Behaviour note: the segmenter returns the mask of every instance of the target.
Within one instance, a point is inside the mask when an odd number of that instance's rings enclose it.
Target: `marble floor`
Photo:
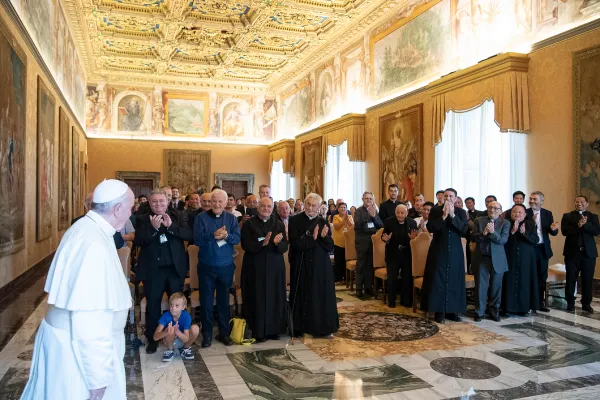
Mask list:
[[[259,344],[226,347],[215,341],[210,349],[195,348],[195,361],[184,361],[178,356],[170,363],[161,362],[162,349],[152,356],[145,353],[141,324],[130,325],[125,333],[128,343],[125,358],[127,382],[127,399],[167,400],[208,399],[432,399],[524,399],[557,400],[600,399],[600,301],[593,304],[599,312],[590,315],[578,308],[574,314],[563,311],[558,303],[549,313],[507,318],[497,322],[486,320],[476,323],[465,317],[464,322],[439,324],[419,313],[402,307],[389,309],[378,299],[359,299],[341,285],[337,290],[341,329],[333,339],[304,338],[293,342],[287,337]],[[0,398],[4,400],[18,399],[27,380],[35,335],[46,309],[43,285],[45,277],[39,276],[21,290],[18,296],[0,306]],[[137,310],[136,321],[142,321]]]

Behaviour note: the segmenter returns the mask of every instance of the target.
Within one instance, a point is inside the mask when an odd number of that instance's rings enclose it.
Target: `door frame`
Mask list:
[[[247,185],[248,193],[254,193],[254,174],[225,173],[214,173],[214,180],[216,186],[222,187],[222,182],[231,180],[232,181],[246,181]]]
[[[152,179],[153,189],[160,188],[160,180],[161,172],[153,172],[131,171],[116,171],[116,179],[123,181],[126,179]]]

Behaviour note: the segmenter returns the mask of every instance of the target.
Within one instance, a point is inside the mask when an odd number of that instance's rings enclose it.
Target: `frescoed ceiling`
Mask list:
[[[407,0],[64,0],[69,20],[85,62],[89,82],[107,81],[115,83],[140,83],[263,91],[311,59],[322,56],[318,50],[327,45],[333,45],[346,30],[372,18],[373,13],[379,15]]]

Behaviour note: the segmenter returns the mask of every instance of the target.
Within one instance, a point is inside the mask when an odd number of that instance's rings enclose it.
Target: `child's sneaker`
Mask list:
[[[162,362],[168,362],[172,361],[175,355],[174,351],[170,350],[166,350],[163,354]]]
[[[181,357],[185,360],[193,360],[194,358],[194,354],[191,348],[191,347],[189,348],[181,348],[180,353]]]

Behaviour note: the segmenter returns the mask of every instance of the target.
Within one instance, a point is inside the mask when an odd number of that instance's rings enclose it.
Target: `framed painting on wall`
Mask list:
[[[324,195],[324,170],[322,164],[322,136],[302,143],[302,187],[303,199],[310,193],[316,193],[322,196]]]
[[[178,188],[182,196],[201,191],[208,192],[212,187],[210,180],[210,162],[211,152],[202,150],[182,150],[164,149],[164,171],[166,175],[164,183]]]
[[[72,160],[72,214],[73,218],[82,215],[81,208],[80,181],[80,169],[79,146],[79,131],[73,125],[72,132],[72,152],[71,156]]]
[[[589,206],[588,210],[596,214],[600,213],[600,116],[598,112],[600,108],[600,46],[573,53],[573,126],[575,141],[575,173],[576,191],[575,195],[580,194],[584,195],[588,198]],[[600,238],[596,236],[596,241],[600,243]]]
[[[309,126],[315,119],[312,84],[312,81],[307,77],[294,87],[288,90],[281,95],[282,111],[284,129],[292,133],[297,132]]]
[[[59,107],[59,143],[58,198],[58,230],[60,231],[68,228],[70,223],[69,216],[69,146],[70,140],[69,136],[70,128],[70,121],[63,107]]]
[[[26,177],[25,172],[26,150],[26,91],[27,83],[26,56],[12,36],[9,29],[0,21],[0,74],[3,78],[3,94],[0,98],[0,216],[2,222],[0,233],[0,256],[15,253],[24,248],[25,209],[24,205]]]
[[[400,191],[399,198],[403,201],[414,201],[414,196],[420,192],[422,187],[422,147],[423,125],[423,104],[419,104],[412,107],[380,117],[379,123],[380,141],[380,149],[381,199],[386,199],[387,187],[392,184],[397,184]]]
[[[54,153],[55,113],[55,99],[52,95],[40,76],[38,76],[37,129],[37,241],[41,241],[51,237],[53,226],[52,219],[53,211]]]
[[[179,94],[171,93],[163,93],[164,98],[163,102],[165,110],[165,135],[206,136],[209,129],[208,123],[209,109],[209,101],[208,96],[204,95]]]

